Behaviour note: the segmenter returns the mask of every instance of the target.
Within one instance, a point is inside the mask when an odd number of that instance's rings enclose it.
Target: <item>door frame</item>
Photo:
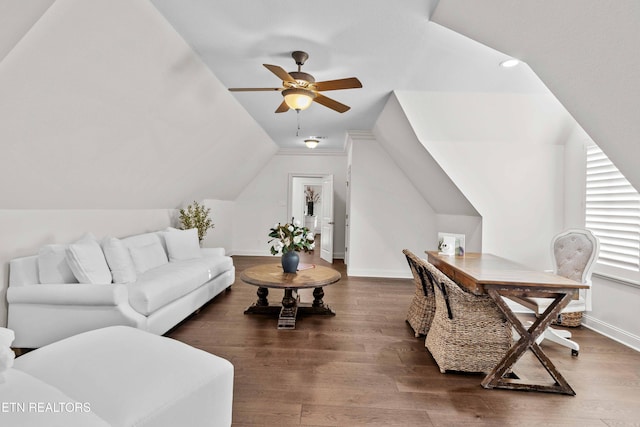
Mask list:
[[[288,173],[288,182],[287,205],[287,221],[289,221],[293,215],[294,208],[293,207],[294,199],[293,201],[294,184],[293,182],[294,178],[312,178],[318,180],[318,184],[312,184],[322,186],[322,182],[324,177],[330,176],[334,176],[334,174],[320,173]],[[335,197],[335,188],[333,193],[330,197]],[[319,251],[319,242],[316,242]],[[300,221],[303,222],[304,218],[300,219]]]

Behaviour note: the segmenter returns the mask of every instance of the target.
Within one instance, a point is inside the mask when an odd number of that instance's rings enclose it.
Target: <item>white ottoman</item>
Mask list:
[[[115,326],[80,334],[46,346],[15,359],[14,369],[19,370],[54,387],[73,400],[89,405],[90,412],[113,426],[230,426],[232,415],[233,383],[234,366],[228,361],[169,338],[161,337],[131,327]],[[56,424],[55,413],[51,415],[51,426]]]

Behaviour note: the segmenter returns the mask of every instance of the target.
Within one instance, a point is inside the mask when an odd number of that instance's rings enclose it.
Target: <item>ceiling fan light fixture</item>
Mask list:
[[[292,109],[297,110],[304,110],[308,108],[311,104],[316,95],[315,93],[309,90],[302,89],[296,88],[289,88],[282,91],[284,98],[285,103]]]
[[[319,140],[315,139],[305,139],[304,142],[307,147],[311,149],[315,148],[319,143]]]

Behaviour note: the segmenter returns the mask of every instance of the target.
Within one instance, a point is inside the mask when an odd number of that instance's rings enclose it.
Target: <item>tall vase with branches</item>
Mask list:
[[[307,204],[307,215],[312,216],[314,215],[314,204],[318,202],[320,199],[320,194],[315,191],[312,187],[308,186],[307,186],[305,190],[305,200]]]

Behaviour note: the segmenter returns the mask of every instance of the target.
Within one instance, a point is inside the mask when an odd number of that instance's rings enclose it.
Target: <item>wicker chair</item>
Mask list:
[[[407,249],[402,251],[406,257],[414,279],[415,287],[415,293],[408,310],[406,321],[407,321],[414,331],[415,337],[427,335],[430,326],[435,312],[435,300],[433,286],[426,273],[426,262],[418,257]]]
[[[449,371],[478,372],[486,373],[492,370],[504,356],[512,344],[512,329],[506,318],[491,298],[486,295],[475,295],[464,290],[431,264],[427,262],[427,273],[432,276],[435,283],[436,312],[425,341],[425,345],[433,357],[442,373]]]

